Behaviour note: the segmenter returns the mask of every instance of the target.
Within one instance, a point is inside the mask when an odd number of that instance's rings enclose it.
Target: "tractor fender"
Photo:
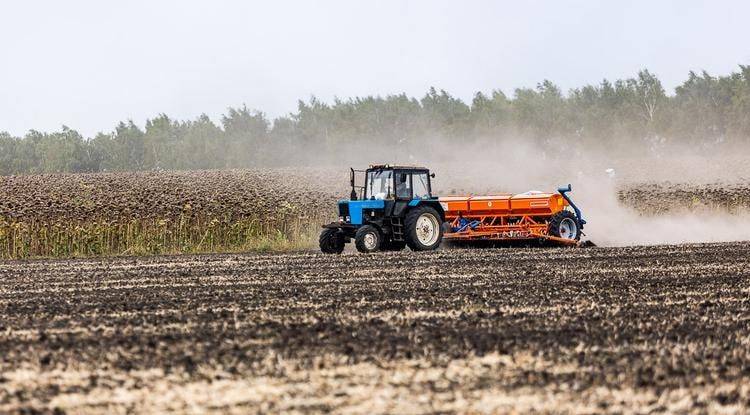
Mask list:
[[[445,211],[443,207],[439,202],[437,198],[432,199],[413,199],[408,203],[409,208],[413,208],[419,206],[428,206],[433,208],[439,213],[441,222],[445,222]]]

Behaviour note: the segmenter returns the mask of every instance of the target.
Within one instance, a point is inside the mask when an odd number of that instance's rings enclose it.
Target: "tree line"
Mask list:
[[[23,138],[0,132],[0,175],[30,173],[229,168],[304,165],[336,162],[349,163],[352,154],[360,155],[359,160],[386,160],[442,142],[468,143],[486,140],[499,143],[520,139],[547,151],[563,152],[586,148],[648,152],[679,145],[707,149],[750,143],[750,66],[740,65],[738,71],[722,76],[690,72],[687,79],[669,95],[657,77],[647,70],[641,70],[636,77],[577,88],[565,93],[551,81],[543,81],[534,88],[518,88],[509,96],[498,89],[488,94],[479,91],[468,104],[442,90],[432,88],[420,99],[401,94],[397,95],[360,97],[326,103],[314,98],[299,102],[296,112],[271,120],[263,113],[243,107],[229,109],[218,124],[205,115],[186,121],[175,120],[163,114],[146,121],[144,129],[131,121],[121,122],[110,132],[103,132],[87,138],[69,127],[50,133],[31,130]]]

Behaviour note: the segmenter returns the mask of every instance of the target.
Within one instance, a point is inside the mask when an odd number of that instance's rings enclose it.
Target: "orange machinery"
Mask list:
[[[444,239],[451,241],[475,241],[479,240],[500,241],[542,240],[567,245],[578,245],[585,222],[580,211],[567,194],[572,189],[569,184],[566,188],[559,188],[557,193],[529,192],[521,194],[504,194],[481,196],[454,196],[440,197],[439,201],[445,212]]]

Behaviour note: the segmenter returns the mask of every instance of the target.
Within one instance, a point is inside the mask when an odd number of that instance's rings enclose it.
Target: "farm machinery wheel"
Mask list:
[[[549,235],[561,238],[579,241],[582,233],[576,216],[571,212],[564,210],[553,215],[548,224],[548,231]]]
[[[424,251],[436,249],[440,244],[442,239],[443,233],[440,216],[436,210],[428,206],[423,206],[415,208],[408,212],[405,218],[405,239],[408,246],[414,251]]]
[[[355,246],[358,251],[364,253],[370,253],[380,251],[382,240],[382,236],[379,230],[375,227],[371,225],[365,225],[356,230],[355,236]]]
[[[319,239],[319,245],[321,252],[328,254],[340,254],[343,252],[345,244],[344,238],[340,231],[336,229],[330,228],[325,228],[321,233]]]

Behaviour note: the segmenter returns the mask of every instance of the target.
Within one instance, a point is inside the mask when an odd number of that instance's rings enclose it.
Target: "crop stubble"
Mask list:
[[[0,411],[59,410],[68,412],[181,411],[249,412],[270,410],[382,412],[486,411],[621,412],[744,412],[750,404],[750,243],[625,248],[454,250],[420,253],[328,256],[306,253],[278,255],[219,255],[0,263]]]
[[[674,213],[678,214],[688,211],[698,211],[722,213],[740,213],[747,212],[750,207],[750,185],[746,182],[721,182],[697,184],[661,182],[655,183],[640,183],[625,185],[618,193],[619,201],[644,215],[654,215]]]

